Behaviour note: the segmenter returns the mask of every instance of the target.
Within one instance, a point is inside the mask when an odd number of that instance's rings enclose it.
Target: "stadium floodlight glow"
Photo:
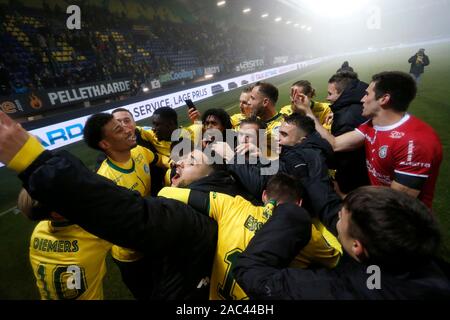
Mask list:
[[[287,25],[291,24],[292,22],[291,21],[287,21],[286,24]]]
[[[332,0],[322,0],[308,1],[304,0],[303,3],[307,8],[317,15],[336,18],[349,16],[359,11],[366,6],[369,0],[338,0],[340,1]]]
[[[143,87],[142,91],[144,92],[148,92],[149,90],[149,88],[147,87]]]
[[[251,8],[246,8],[241,11],[245,14],[250,12],[251,10]]]
[[[278,17],[273,20],[276,22],[278,22],[282,20],[282,18],[280,17]]]
[[[295,26],[293,27],[297,27],[297,29],[300,25],[297,23],[293,25]]]
[[[261,18],[266,18],[270,15],[267,13],[265,13],[261,15]]]
[[[226,1],[219,1],[218,3],[217,1],[217,6],[220,6],[218,7],[223,6],[226,4]]]
[[[308,32],[312,30],[312,27],[309,27],[306,29]]]
[[[305,29],[306,27],[307,26],[303,25],[302,24],[301,29]]]

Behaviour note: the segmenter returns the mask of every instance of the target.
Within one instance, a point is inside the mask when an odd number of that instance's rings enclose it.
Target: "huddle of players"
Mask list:
[[[330,80],[328,100],[333,104],[314,102],[314,90],[307,80],[295,82],[290,89],[291,104],[276,111],[279,90],[269,83],[258,83],[242,92],[240,98],[241,112],[230,117],[222,109],[209,109],[202,116],[202,128],[195,124],[181,131],[180,137],[196,141],[200,131],[204,134],[208,129],[216,129],[223,133],[228,129],[234,128],[239,131],[238,145],[235,150],[217,147],[221,142],[210,143],[200,142],[205,153],[195,150],[179,159],[171,159],[172,134],[178,127],[176,112],[169,108],[157,109],[154,115],[152,131],[137,127],[130,112],[125,109],[117,109],[111,114],[97,114],[89,118],[85,126],[84,139],[89,146],[105,153],[106,158],[101,163],[96,172],[118,185],[137,192],[142,196],[156,195],[181,201],[217,221],[219,231],[209,287],[209,298],[214,299],[247,299],[247,295],[236,282],[232,272],[238,255],[245,250],[253,236],[267,222],[276,206],[285,203],[292,203],[301,206],[302,202],[313,215],[310,238],[291,263],[293,267],[304,268],[320,266],[333,269],[338,263],[343,251],[339,242],[318,219],[321,203],[311,203],[310,191],[304,196],[299,180],[308,174],[285,166],[273,178],[248,179],[246,169],[229,174],[224,165],[207,165],[208,147],[229,160],[238,154],[262,153],[258,150],[259,140],[254,138],[257,130],[265,129],[268,142],[274,136],[282,146],[283,159],[274,159],[282,164],[288,163],[286,154],[318,132],[331,144],[321,138],[310,146],[323,161],[337,170],[337,191],[347,193],[365,183],[359,178],[342,180],[342,172],[357,173],[354,163],[356,153],[364,154],[364,146],[352,136],[346,144],[351,153],[342,152],[333,158],[329,149],[337,145],[327,134],[341,135],[346,132],[357,133],[372,144],[376,142],[370,131],[373,127],[368,119],[375,116],[363,110],[360,100],[369,100],[374,90],[360,81],[351,73],[335,74]],[[31,238],[30,258],[42,299],[103,299],[101,280],[106,272],[105,256],[112,247],[112,256],[120,269],[124,282],[137,299],[151,299],[148,289],[154,280],[145,276],[156,262],[137,251],[114,245],[94,236],[66,220],[55,212],[51,212],[53,219],[39,222]],[[439,164],[439,151],[429,150],[436,159],[425,173],[423,167],[397,163],[391,179],[412,190],[422,190],[414,196],[424,196],[427,203],[432,193]],[[374,165],[367,160],[372,185],[381,185],[374,179],[380,178],[376,165],[386,171],[388,152],[396,146],[384,142],[376,151],[381,162]],[[65,271],[69,265],[81,266],[81,288],[70,288],[66,285],[70,274]],[[408,119],[402,118],[400,125],[388,128],[375,125],[375,134],[386,131],[398,141],[408,134],[398,129],[412,117],[408,115]],[[43,209],[22,190],[19,199],[19,207],[24,213]],[[412,152],[410,147],[401,151],[411,163]],[[188,110],[192,121],[200,115],[197,110]],[[320,169],[328,174],[327,165],[323,162]],[[366,145],[366,157],[373,156]],[[423,152],[416,142],[414,148]],[[36,219],[37,214],[27,214]],[[429,160],[421,156],[421,162]]]

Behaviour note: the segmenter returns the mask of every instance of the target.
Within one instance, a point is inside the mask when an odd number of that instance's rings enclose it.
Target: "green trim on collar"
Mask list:
[[[128,174],[134,172],[135,170],[135,163],[133,158],[132,160],[132,167],[129,169],[125,169],[120,167],[115,164],[108,158],[106,161],[107,164],[112,168],[122,173]]]
[[[69,221],[51,221],[51,226],[55,228],[65,227],[70,226],[75,224]]]
[[[264,122],[267,124],[273,121],[282,116],[282,115],[279,111],[275,116],[270,119]]]

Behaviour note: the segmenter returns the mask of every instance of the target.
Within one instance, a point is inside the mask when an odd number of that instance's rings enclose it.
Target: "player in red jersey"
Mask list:
[[[296,110],[305,112],[316,121],[316,130],[329,141],[335,151],[351,150],[365,144],[366,162],[370,179],[372,185],[390,186],[394,189],[402,191],[423,201],[427,206],[431,208],[437,178],[442,158],[442,146],[439,138],[433,128],[419,119],[405,112],[415,97],[417,89],[414,79],[406,73],[393,71],[395,72],[384,72],[374,75],[363,99],[363,116],[372,118],[353,131],[337,137],[333,136],[323,129],[309,108],[309,102],[307,96],[300,96],[296,102]]]

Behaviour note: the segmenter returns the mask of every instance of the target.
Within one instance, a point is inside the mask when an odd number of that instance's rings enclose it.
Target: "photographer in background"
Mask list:
[[[409,58],[408,62],[411,64],[410,73],[414,78],[416,82],[416,84],[419,84],[421,76],[424,72],[424,67],[429,65],[430,64],[429,57],[424,53],[425,49],[422,48],[414,55],[410,58]]]

